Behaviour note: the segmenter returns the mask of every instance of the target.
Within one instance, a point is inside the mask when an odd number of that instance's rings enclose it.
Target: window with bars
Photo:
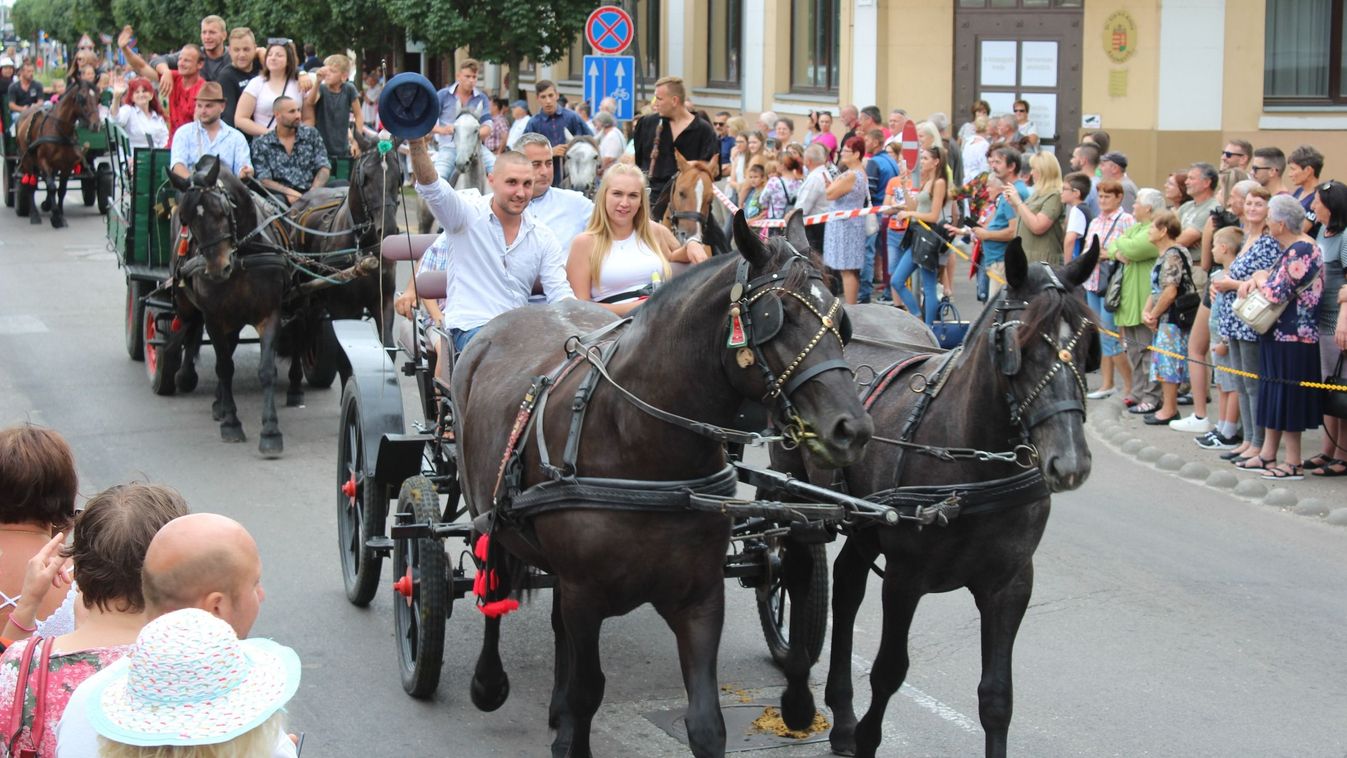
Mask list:
[[[791,0],[791,91],[810,93],[835,93],[838,87],[839,69],[839,46],[840,0]]]
[[[707,15],[710,39],[707,49],[707,86],[729,89],[739,89],[741,80],[742,20],[742,0],[707,0]]]
[[[1344,55],[1344,0],[1266,0],[1264,67],[1264,100],[1266,104],[1347,104],[1347,59]]]

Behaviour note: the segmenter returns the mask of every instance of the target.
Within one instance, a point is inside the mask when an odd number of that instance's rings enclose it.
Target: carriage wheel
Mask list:
[[[413,697],[424,698],[433,694],[438,686],[443,659],[445,626],[450,608],[448,563],[442,539],[433,537],[394,540],[393,565],[398,578],[393,587],[395,632],[403,689]],[[441,516],[438,496],[431,481],[422,475],[404,481],[398,500],[398,523],[439,523]]]
[[[145,344],[146,328],[144,323],[145,315],[145,306],[143,300],[150,290],[150,283],[128,277],[126,281],[125,336],[125,344],[130,358],[134,361],[145,361]]]
[[[174,376],[181,362],[182,357],[181,346],[176,350],[168,349],[165,343],[169,338],[170,333],[168,324],[171,320],[166,314],[147,305],[143,309],[142,317],[143,331],[143,353],[147,375],[154,393],[161,396],[175,395],[176,387]]]
[[[35,190],[31,194],[28,187],[18,184],[14,189],[16,201],[16,215],[20,217],[27,217],[31,215],[32,209],[32,204],[35,199]],[[11,174],[11,182],[13,185],[15,176]]]
[[[330,388],[338,373],[338,359],[340,349],[330,317],[320,317],[316,335],[303,351],[302,366],[305,379],[309,386],[320,389]]]
[[[826,636],[828,613],[829,570],[825,545],[800,543],[783,538],[772,538],[764,554],[766,582],[756,590],[759,619],[771,656],[779,667],[784,667],[788,658],[791,639],[804,641],[811,665],[818,661]],[[806,551],[811,564],[808,597],[791,597],[786,588],[781,568],[787,550],[794,551]],[[805,603],[804,621],[799,629],[791,625],[792,603]]]
[[[348,601],[357,606],[366,607],[377,592],[377,585],[381,571],[382,555],[368,546],[369,540],[383,535],[386,518],[387,497],[385,488],[371,476],[366,476],[361,410],[355,383],[349,383],[343,395],[337,469],[337,515],[339,550],[344,584]]]
[[[94,205],[97,199],[97,195],[96,176],[88,173],[82,173],[80,176],[80,181],[82,201],[85,207],[90,207]]]
[[[16,175],[14,171],[12,162],[7,159],[3,160],[3,171],[0,180],[3,184],[4,188],[4,201],[6,207],[15,207],[17,190]]]
[[[95,186],[97,198],[97,207],[100,215],[108,215],[114,190],[114,178],[112,166],[107,163],[101,163],[96,167],[95,176],[96,181]]]

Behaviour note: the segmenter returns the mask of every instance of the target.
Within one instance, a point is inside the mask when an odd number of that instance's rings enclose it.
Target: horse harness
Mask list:
[[[254,236],[262,235],[264,241],[254,244],[258,252],[237,255],[237,262],[242,271],[274,266],[288,268],[291,264],[289,254],[290,239],[284,227],[278,222],[279,214],[267,218],[246,235],[239,237],[234,212],[238,205],[221,180],[210,186],[196,185],[201,192],[214,194],[223,204],[226,210],[227,232],[204,241],[197,241],[196,248],[201,249],[225,242],[230,243],[232,251],[241,251]],[[185,261],[177,260],[187,256],[191,234],[187,221],[183,218],[177,252],[173,259],[177,264],[176,276],[182,280],[195,274],[206,265],[204,258],[196,255]],[[267,229],[281,238],[281,247],[277,246],[267,234]],[[204,213],[204,206],[196,205],[198,213]]]

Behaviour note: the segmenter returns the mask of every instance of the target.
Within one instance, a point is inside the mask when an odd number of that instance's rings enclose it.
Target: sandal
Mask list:
[[[1347,462],[1339,459],[1329,459],[1319,468],[1311,472],[1313,476],[1326,478],[1347,476]]]
[[[1320,453],[1303,462],[1303,468],[1307,471],[1311,471],[1323,468],[1333,463],[1335,459],[1327,455]]]
[[[1128,410],[1129,413],[1139,415],[1152,414],[1159,410],[1159,406],[1153,403],[1147,402],[1143,402],[1132,406]]]
[[[1245,458],[1235,460],[1234,465],[1238,468],[1244,470],[1268,470],[1272,467],[1277,465],[1275,461],[1265,461],[1258,455],[1256,454]],[[1257,460],[1257,464],[1252,463]]]
[[[1303,466],[1294,464],[1282,464],[1267,467],[1261,478],[1268,480],[1281,480],[1292,481],[1303,480]]]

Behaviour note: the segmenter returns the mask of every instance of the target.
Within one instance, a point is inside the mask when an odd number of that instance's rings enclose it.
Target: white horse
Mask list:
[[[565,177],[563,187],[577,191],[592,199],[597,187],[600,162],[600,155],[597,142],[593,137],[579,136],[569,140],[565,157]]]
[[[453,123],[454,135],[455,159],[450,176],[445,178],[455,190],[475,189],[479,194],[487,194],[488,190],[487,175],[481,155],[481,143],[480,130],[482,123],[475,114],[467,110],[461,110]],[[436,223],[425,202],[418,197],[418,225],[420,233],[429,233],[436,227]]]

